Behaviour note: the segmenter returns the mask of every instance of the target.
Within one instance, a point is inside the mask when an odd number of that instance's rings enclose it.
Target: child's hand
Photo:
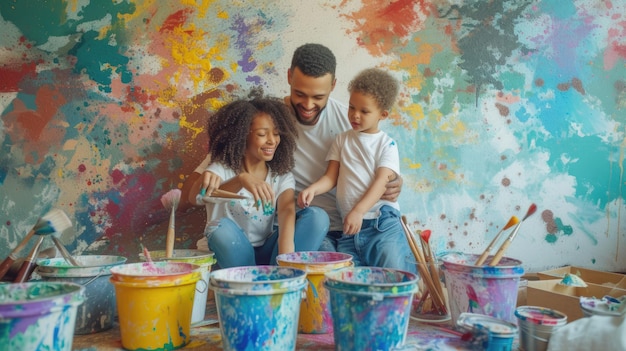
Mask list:
[[[314,191],[310,190],[310,188],[307,188],[300,192],[298,196],[297,203],[300,208],[304,208],[309,207],[313,200],[315,195]]]
[[[200,196],[210,196],[214,190],[218,189],[221,184],[222,179],[217,175],[209,171],[205,171],[203,174],[203,180],[202,187],[200,191]]]
[[[256,207],[259,208],[263,205],[268,204],[274,204],[274,192],[270,184],[253,176],[246,173],[242,173],[238,176],[243,187],[249,191],[254,197]]]
[[[360,231],[362,224],[363,218],[363,214],[357,212],[353,210],[348,213],[344,220],[343,229],[344,234],[351,235],[355,235]]]

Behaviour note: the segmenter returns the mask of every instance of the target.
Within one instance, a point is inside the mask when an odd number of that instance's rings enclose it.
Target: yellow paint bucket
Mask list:
[[[196,285],[201,276],[200,266],[188,263],[162,261],[127,264],[111,268],[111,283],[115,286],[118,314],[122,345],[126,350],[173,350],[183,346],[190,341],[190,325]]]
[[[151,260],[159,261],[181,262],[195,264],[201,266],[201,279],[196,284],[196,292],[194,300],[191,324],[203,321],[205,318],[208,295],[208,286],[209,278],[212,266],[216,261],[213,252],[207,252],[199,250],[185,249],[177,249],[173,251],[172,257],[166,258],[166,250],[158,251],[150,251]],[[140,254],[140,259],[145,260],[142,253]]]
[[[329,296],[327,289],[323,285],[325,273],[341,268],[353,266],[352,257],[350,254],[335,252],[313,251],[303,251],[278,255],[276,259],[279,266],[286,266],[303,270],[307,273],[307,278],[309,285],[306,291],[306,298],[301,304],[298,331],[302,333],[315,334],[330,333],[333,329],[333,324],[330,311]]]

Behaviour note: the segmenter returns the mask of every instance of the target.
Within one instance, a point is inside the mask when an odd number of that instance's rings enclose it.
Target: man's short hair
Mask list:
[[[331,50],[320,44],[308,43],[299,47],[295,50],[292,58],[291,69],[299,68],[301,72],[308,76],[317,78],[330,73],[333,79],[335,79],[336,59]]]

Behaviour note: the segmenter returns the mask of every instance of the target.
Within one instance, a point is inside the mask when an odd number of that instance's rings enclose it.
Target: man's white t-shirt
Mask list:
[[[324,174],[327,168],[326,156],[337,135],[352,129],[347,116],[348,107],[336,100],[330,98],[317,123],[310,126],[297,123],[298,135],[297,145],[294,156],[296,165],[292,171],[296,182],[296,195],[301,191],[315,182]],[[330,231],[341,231],[343,226],[341,217],[337,208],[335,189],[324,194],[316,196],[311,205],[320,207],[326,211],[330,218]]]
[[[380,167],[386,167],[400,175],[399,154],[397,143],[383,131],[372,134],[350,130],[337,136],[328,153],[327,160],[334,160],[340,162],[339,174],[337,184],[337,201],[342,219],[346,216],[367,191],[374,180],[376,170]],[[399,203],[379,199],[375,205],[364,215],[364,219],[378,218],[378,210],[384,205],[388,205],[400,210]]]
[[[272,232],[274,221],[276,214],[276,200],[285,190],[294,189],[295,184],[293,176],[290,172],[283,175],[278,175],[274,173],[269,169],[265,181],[272,186],[275,196],[274,204],[255,207],[253,196],[247,189],[243,188],[237,193],[251,198],[242,200],[234,199],[213,203],[206,204],[207,218],[207,226],[210,226],[212,221],[218,220],[225,217],[234,221],[241,228],[248,238],[253,247],[261,246]],[[234,171],[220,163],[211,163],[206,170],[214,173],[220,177],[223,183],[237,175]]]

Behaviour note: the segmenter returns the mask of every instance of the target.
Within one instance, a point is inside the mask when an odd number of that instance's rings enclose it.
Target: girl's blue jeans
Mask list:
[[[276,258],[278,254],[278,236],[279,228],[275,225],[271,234],[261,246],[253,247],[245,234],[236,223],[227,218],[222,218],[213,226],[207,227],[206,235],[209,248],[213,251],[219,267],[224,268],[243,266],[266,265],[277,265]],[[295,251],[317,251],[329,228],[329,217],[323,209],[316,207],[310,207],[297,211],[294,237]]]

